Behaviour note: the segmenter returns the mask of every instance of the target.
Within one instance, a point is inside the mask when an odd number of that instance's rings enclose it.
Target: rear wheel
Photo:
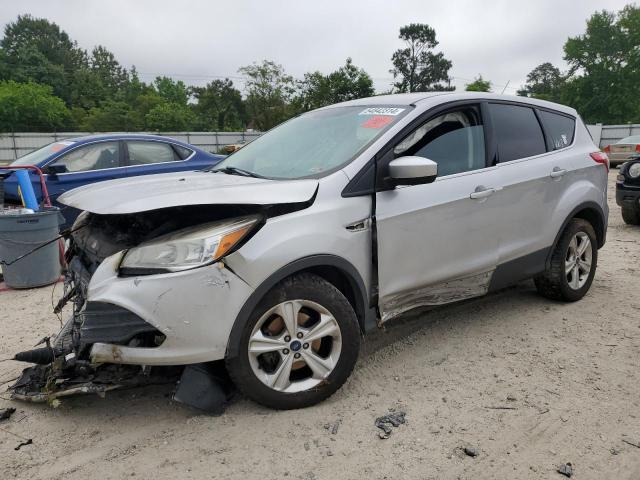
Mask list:
[[[595,232],[590,223],[582,219],[574,218],[569,223],[562,234],[552,254],[550,264],[546,271],[534,280],[538,292],[544,296],[555,300],[576,301],[582,298],[590,288],[597,267],[597,242]]]
[[[250,317],[239,338],[238,355],[226,360],[228,372],[236,385],[248,398],[269,407],[279,409],[301,408],[315,404],[327,398],[340,388],[354,368],[358,355],[360,343],[360,331],[355,313],[349,302],[337,288],[320,277],[309,274],[299,274],[283,281],[266,294]]]
[[[622,217],[625,223],[631,225],[640,225],[640,208],[631,206],[622,206],[621,209]]]

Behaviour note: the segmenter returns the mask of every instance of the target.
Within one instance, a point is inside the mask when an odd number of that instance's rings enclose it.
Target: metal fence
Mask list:
[[[614,143],[626,137],[634,135],[640,135],[640,124],[627,124],[625,125],[592,125],[588,126],[596,144],[598,144],[601,148]]]
[[[9,163],[15,159],[52,142],[88,135],[90,133],[78,132],[59,132],[54,133],[10,133],[0,134],[0,164]],[[250,141],[258,137],[261,133],[255,132],[165,132],[161,133],[153,133],[156,135],[169,136],[178,140],[186,142],[211,153],[218,153],[225,145],[242,143]]]
[[[0,134],[0,164],[9,163],[13,160],[45,145],[57,141],[87,135],[89,133],[77,132],[60,132],[58,133],[12,133]],[[168,136],[189,143],[206,151],[217,153],[226,145],[248,142],[258,137],[262,133],[254,132],[162,132],[155,135]],[[640,124],[616,125],[598,125],[587,125],[595,143],[601,147],[608,145],[628,136],[635,135],[640,135]]]

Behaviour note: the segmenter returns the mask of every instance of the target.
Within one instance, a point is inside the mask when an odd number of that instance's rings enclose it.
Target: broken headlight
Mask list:
[[[130,249],[125,254],[120,266],[120,274],[147,274],[182,271],[210,264],[230,253],[253,231],[259,226],[261,218],[257,216],[249,216],[194,226],[168,234]]]

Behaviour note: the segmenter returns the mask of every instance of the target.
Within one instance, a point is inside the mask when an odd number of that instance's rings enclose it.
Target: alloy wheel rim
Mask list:
[[[591,272],[593,255],[591,241],[588,235],[583,232],[578,232],[573,237],[569,243],[565,259],[565,273],[568,285],[574,290],[578,290],[584,286]]]
[[[247,350],[249,361],[254,375],[265,385],[274,390],[286,393],[294,393],[304,391],[319,385],[331,374],[338,362],[341,353],[342,339],[340,328],[336,319],[326,308],[312,301],[299,299],[283,302],[269,309],[257,322],[249,338]]]

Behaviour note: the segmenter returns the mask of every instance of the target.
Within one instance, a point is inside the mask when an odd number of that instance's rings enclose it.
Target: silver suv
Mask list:
[[[586,294],[595,275],[598,251],[605,241],[608,212],[606,198],[608,159],[594,144],[584,124],[574,109],[542,101],[480,93],[419,93],[375,97],[347,102],[306,113],[271,130],[210,170],[158,175],[106,182],[73,190],[60,197],[60,202],[85,211],[75,224],[68,260],[67,297],[75,303],[74,316],[64,330],[75,341],[58,343],[62,355],[92,364],[183,365],[224,359],[233,382],[250,398],[269,407],[285,409],[309,406],[330,396],[345,382],[355,365],[363,333],[411,309],[477,297],[526,279],[533,279],[540,294],[555,300],[576,301]]]

